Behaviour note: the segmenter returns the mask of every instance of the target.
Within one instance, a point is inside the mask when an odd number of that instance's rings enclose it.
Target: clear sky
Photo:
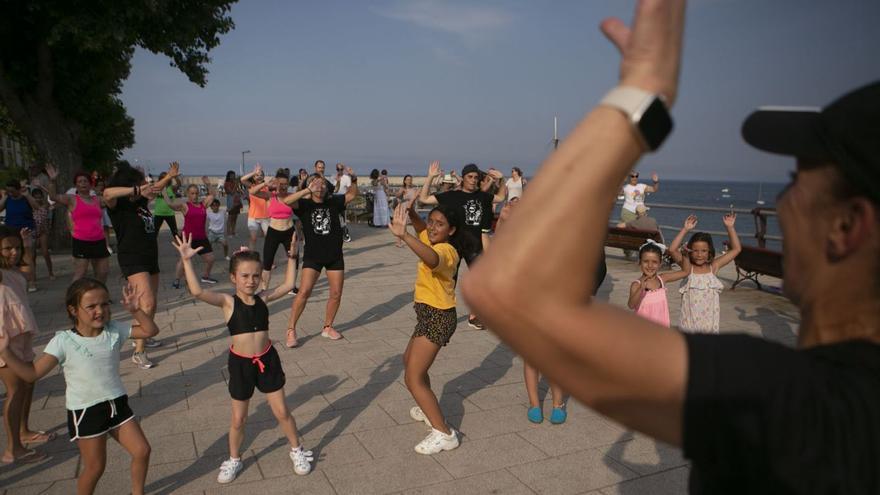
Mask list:
[[[238,167],[244,149],[248,168],[258,161],[268,167],[310,168],[315,159],[349,164],[363,175],[373,168],[386,168],[392,173],[425,173],[429,160],[440,159],[445,170],[471,162],[506,169],[517,164],[530,176],[549,152],[555,114],[562,138],[616,81],[619,56],[598,30],[599,21],[613,14],[629,21],[635,2],[619,0],[514,0],[506,1],[384,0],[297,2],[276,0],[242,1],[233,6],[234,29],[213,52],[206,89],[190,83],[162,57],[138,51],[122,97],[135,122],[136,144],[124,157],[159,172],[172,158],[181,161],[187,174],[219,174]],[[739,137],[739,125],[753,108],[762,104],[823,106],[848,89],[880,78],[880,0],[692,0],[689,6],[679,101],[673,111],[676,129],[661,151],[644,159],[641,167],[668,178],[783,181],[792,164],[748,148]]]

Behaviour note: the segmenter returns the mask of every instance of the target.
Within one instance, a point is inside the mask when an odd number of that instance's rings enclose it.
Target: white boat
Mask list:
[[[721,189],[721,192],[724,193],[728,193],[729,191],[729,189],[728,188],[725,188]]]
[[[762,198],[762,183],[759,183],[758,198],[757,196],[756,204],[761,205],[765,205],[765,201]]]

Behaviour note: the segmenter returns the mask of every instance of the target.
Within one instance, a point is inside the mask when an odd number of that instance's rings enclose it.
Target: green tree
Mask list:
[[[0,0],[0,106],[5,107],[5,115],[36,151],[40,159],[55,163],[61,173],[61,180],[68,180],[74,171],[83,168],[84,163],[93,168],[116,160],[122,151],[134,143],[133,122],[119,99],[123,82],[130,73],[132,57],[137,47],[168,56],[172,64],[200,87],[206,84],[208,52],[220,43],[219,37],[234,27],[229,11],[235,0],[80,0]]]

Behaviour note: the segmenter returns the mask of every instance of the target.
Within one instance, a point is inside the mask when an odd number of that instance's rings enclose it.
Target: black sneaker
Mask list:
[[[175,289],[180,289],[181,287],[180,279],[176,279],[172,282],[171,286]]]
[[[481,330],[485,329],[485,327],[475,316],[474,318],[470,318],[468,321],[468,325],[472,328],[473,328],[477,330]]]
[[[347,227],[344,227],[343,230],[343,241],[346,242],[351,242],[352,240],[349,231]]]
[[[298,294],[298,289],[299,288],[295,287],[287,293],[290,295],[294,295]]]
[[[202,283],[213,284],[217,284],[218,282],[216,279],[209,277],[204,276],[200,279]]]

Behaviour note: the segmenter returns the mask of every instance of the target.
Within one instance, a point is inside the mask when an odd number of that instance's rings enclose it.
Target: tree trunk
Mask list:
[[[59,170],[58,184],[61,191],[66,190],[71,182],[74,172],[82,168],[82,159],[79,147],[80,126],[76,123],[66,120],[54,101],[52,93],[53,86],[50,55],[47,47],[42,47],[38,52],[41,78],[35,90],[29,91],[14,86],[7,80],[2,66],[0,66],[0,97],[16,127],[23,133],[43,161],[53,163]],[[53,222],[50,243],[53,250],[65,250],[70,248],[70,235],[67,223],[67,209],[61,205],[57,205],[53,213]]]

